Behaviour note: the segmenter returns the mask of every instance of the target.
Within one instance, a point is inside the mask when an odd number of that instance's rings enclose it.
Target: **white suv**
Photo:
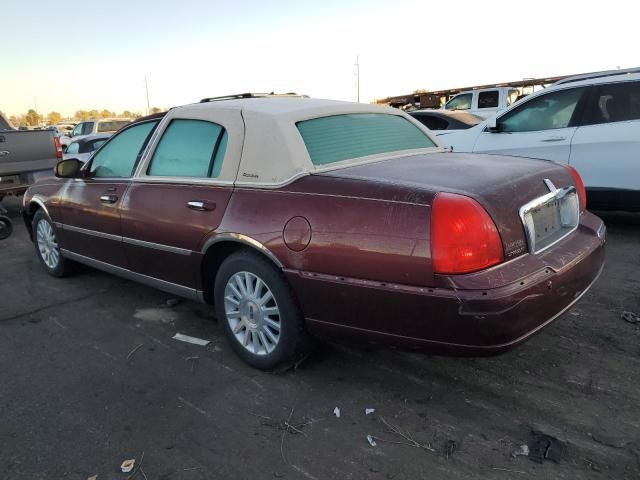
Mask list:
[[[491,119],[485,121],[470,129],[440,136],[440,140],[455,151],[502,154],[552,160],[571,164],[580,172],[587,188],[589,208],[604,209],[640,210],[640,68],[627,70],[602,72],[567,78],[518,102]]]
[[[67,147],[73,141],[81,139],[89,135],[92,135],[106,133],[113,133],[131,122],[131,119],[117,119],[96,119],[88,120],[78,123],[68,137],[61,137],[61,143],[63,147]]]

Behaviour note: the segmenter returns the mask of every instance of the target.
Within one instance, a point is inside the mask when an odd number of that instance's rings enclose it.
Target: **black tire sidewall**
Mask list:
[[[0,227],[0,240],[2,240],[6,239],[10,237],[13,231],[13,225],[11,221],[8,217],[2,216],[0,216],[0,223],[2,224]]]
[[[280,271],[268,261],[253,253],[242,251],[234,254],[224,260],[217,273],[214,288],[214,295],[217,319],[222,323],[233,349],[241,358],[254,367],[265,370],[272,370],[279,367],[284,367],[293,362],[304,352],[306,343],[306,332],[300,311],[296,303],[291,289]],[[232,331],[225,313],[224,298],[224,293],[227,282],[235,274],[242,271],[246,271],[257,275],[268,287],[274,296],[279,309],[281,326],[280,337],[277,345],[273,352],[265,355],[255,355],[245,349],[236,338]]]
[[[48,222],[56,236],[56,241],[58,241],[57,233],[52,221],[43,210],[38,210],[34,216],[32,223],[33,238],[36,254],[41,264],[50,275],[57,277],[61,277],[66,274],[65,261],[58,246],[59,260],[57,266],[53,269],[46,265],[41,255],[38,244],[37,237],[37,227],[40,221],[44,221]]]

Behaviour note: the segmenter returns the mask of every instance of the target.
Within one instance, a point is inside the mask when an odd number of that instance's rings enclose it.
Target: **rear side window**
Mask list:
[[[640,119],[640,82],[626,82],[624,83],[617,83],[600,86],[596,91],[596,95],[592,99],[589,117],[586,124],[596,124],[636,120]]]
[[[498,120],[500,132],[516,132],[539,131],[568,127],[581,97],[585,90],[584,88],[571,88],[538,96],[516,107]]]
[[[344,160],[357,158],[373,155],[422,148],[428,148],[436,146],[432,140],[421,130],[408,120],[400,116],[385,114],[346,114],[318,118],[298,122],[297,127],[301,135],[314,165],[324,165]]]
[[[151,135],[158,121],[152,121],[139,124],[131,127],[114,136],[110,140],[93,158],[90,170],[94,177],[129,177],[131,176],[139,158]]]
[[[98,123],[98,127],[97,131],[100,133],[107,132],[115,132],[129,123],[129,121],[102,121]]]
[[[223,127],[215,123],[206,121],[177,119],[172,121],[165,131],[155,151],[147,175],[160,176],[191,177],[218,177],[220,172],[227,141],[227,136]]]
[[[448,102],[445,107],[448,110],[467,110],[471,108],[473,94],[469,93],[470,94],[461,94],[457,95]]]
[[[491,91],[480,92],[478,98],[478,108],[497,108],[499,101],[499,91],[495,90]]]
[[[431,130],[443,130],[447,129],[448,125],[448,121],[441,118],[428,115],[421,115],[415,114],[417,115],[411,115],[417,120]]]

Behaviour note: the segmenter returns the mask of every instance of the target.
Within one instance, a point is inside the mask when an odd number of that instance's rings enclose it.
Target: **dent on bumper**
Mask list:
[[[589,213],[576,235],[539,256],[532,255],[488,271],[452,280],[450,289],[391,285],[296,271],[285,271],[297,295],[311,331],[319,335],[343,335],[365,338],[406,348],[417,348],[442,353],[478,354],[502,351],[524,341],[567,311],[585,294],[598,278],[604,263],[604,232],[601,221]]]

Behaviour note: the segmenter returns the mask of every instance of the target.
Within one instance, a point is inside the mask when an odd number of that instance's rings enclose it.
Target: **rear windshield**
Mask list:
[[[131,122],[127,120],[123,120],[121,121],[106,121],[98,123],[98,132],[114,132],[118,130]]]
[[[312,119],[298,122],[297,127],[302,137],[314,165],[324,165],[339,161],[392,152],[435,147],[434,143],[425,133],[412,123],[401,116],[385,114],[345,114]]]

